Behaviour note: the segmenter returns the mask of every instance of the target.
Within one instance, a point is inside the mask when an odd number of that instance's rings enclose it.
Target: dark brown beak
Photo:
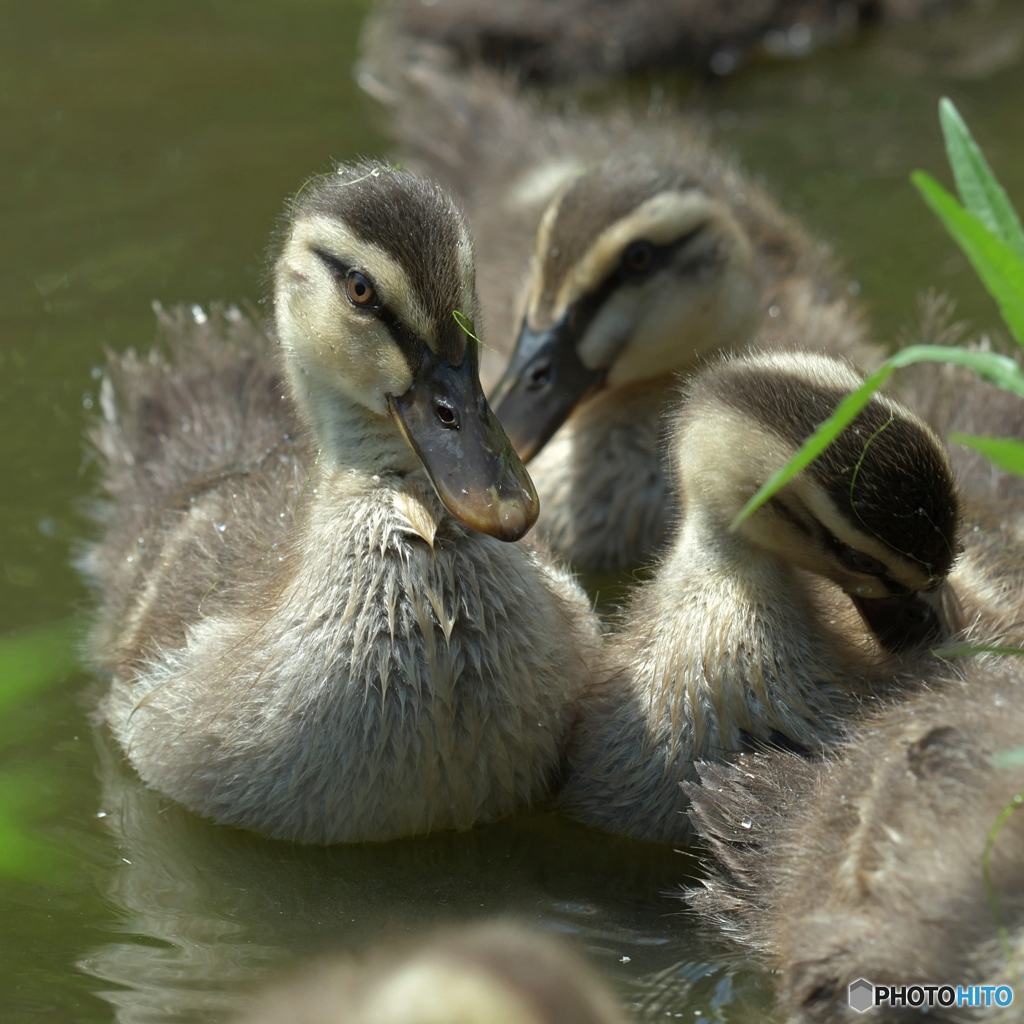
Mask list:
[[[898,654],[909,653],[914,649],[945,642],[963,629],[963,614],[954,590],[948,581],[943,581],[931,590],[871,599],[853,597],[854,603],[866,623],[886,650]]]
[[[493,393],[495,411],[524,462],[528,462],[547,442],[567,418],[575,407],[589,392],[603,384],[606,370],[589,370],[579,359],[576,348],[577,333],[573,328],[573,316],[568,314],[546,331],[534,332],[524,319],[514,353],[506,370]]]
[[[453,515],[472,528],[505,541],[517,541],[535,524],[539,511],[539,501],[533,483],[485,397],[479,379],[476,345],[468,344],[462,363],[454,368],[427,349],[420,368],[409,390],[400,396],[388,396],[389,409],[403,435],[418,456],[442,502]]]

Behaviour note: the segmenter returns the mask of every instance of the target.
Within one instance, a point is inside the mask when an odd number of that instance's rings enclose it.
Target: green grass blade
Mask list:
[[[1024,443],[1015,439],[962,434],[958,432],[950,432],[949,440],[957,444],[980,452],[1001,469],[1014,474],[1024,476]]]
[[[77,619],[68,619],[50,626],[24,633],[0,637],[0,710],[7,708],[32,693],[58,683],[67,677],[77,664],[76,644],[82,633],[82,622]]]
[[[939,105],[939,114],[949,160],[963,204],[980,222],[1024,260],[1024,234],[1019,217],[991,170],[982,152],[952,102],[947,98],[942,98]]]
[[[1012,359],[995,353],[977,352],[955,347],[918,345],[906,348],[895,354],[866,379],[862,385],[840,402],[833,414],[819,426],[790,461],[774,473],[747,503],[731,523],[730,529],[735,529],[816,458],[856,417],[875,393],[895,370],[919,362],[940,362],[957,364],[971,369],[985,379],[1024,398],[1024,373]]]
[[[977,375],[1001,388],[1024,398],[1024,373],[1019,365],[1011,358],[993,352],[982,352],[954,346],[938,346],[914,345],[901,350],[882,365],[900,368],[919,362],[940,362],[959,365],[974,371]]]
[[[911,175],[911,179],[924,198],[965,253],[989,292],[997,302],[1004,319],[1017,341],[1024,346],[1024,261],[1007,245],[987,230],[977,217],[963,208],[937,181],[925,172],[918,170]]]
[[[990,762],[996,769],[1009,768],[1024,767],[1024,747],[1018,747],[994,753],[990,758]]]
[[[1009,938],[1009,934],[1001,916],[990,871],[991,857],[998,835],[1012,814],[1024,804],[1024,794],[1018,792],[1002,810],[988,833],[981,864],[983,878],[990,907],[1007,961],[1013,963],[1013,949]]]

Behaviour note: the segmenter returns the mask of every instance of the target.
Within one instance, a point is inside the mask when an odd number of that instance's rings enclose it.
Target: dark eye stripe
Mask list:
[[[769,500],[767,504],[800,533],[805,536],[813,538],[815,534],[814,529],[780,498],[776,496]]]
[[[370,307],[365,307],[366,312],[376,317],[384,326],[403,355],[411,371],[415,374],[421,365],[425,348],[424,342],[406,326],[399,316],[385,304],[381,303]],[[347,280],[352,268],[332,254],[319,248],[313,248],[313,253],[325,264],[341,287],[347,287]]]
[[[824,543],[844,566],[852,571],[873,576],[883,583],[891,595],[905,595],[911,592],[907,586],[894,579],[890,574],[887,566],[880,560],[860,552],[841,541],[818,521],[813,519],[813,524],[806,522],[790,507],[776,496],[769,500],[766,506],[771,508],[801,534]],[[866,564],[855,564],[863,560],[872,562],[870,570]]]
[[[422,363],[426,347],[424,342],[412,331],[405,324],[389,307],[382,305],[376,308],[376,316],[386,328],[397,346],[402,353],[412,373],[417,373]]]
[[[312,251],[316,257],[322,261],[339,283],[343,283],[346,279],[352,268],[332,254],[319,248],[313,248]]]

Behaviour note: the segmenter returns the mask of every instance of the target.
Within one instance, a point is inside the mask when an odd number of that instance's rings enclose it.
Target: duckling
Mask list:
[[[868,718],[840,753],[818,764],[781,751],[744,756],[734,765],[700,765],[701,785],[687,784],[695,825],[718,859],[702,889],[687,895],[697,913],[725,927],[735,940],[776,973],[778,1000],[786,1020],[802,1022],[849,1021],[856,1017],[848,1002],[849,985],[862,977],[877,985],[1013,985],[1017,990],[1024,961],[1024,816],[1016,812],[1024,792],[1024,766],[1019,755],[1024,734],[1024,660],[984,656],[930,677],[928,691]],[[936,1002],[927,1009],[929,1020],[1021,1019],[1018,1005],[1001,1015],[996,1006],[978,1011]]]
[[[364,162],[311,181],[295,199],[273,277],[276,351],[252,330],[249,348],[205,334],[171,336],[171,359],[113,358],[95,442],[105,462],[106,533],[82,561],[102,600],[90,647],[93,664],[112,681],[100,712],[142,778],[198,814],[274,837],[314,843],[381,840],[492,820],[547,794],[578,694],[601,652],[588,600],[568,575],[517,541],[537,518],[536,492],[482,394],[472,322],[477,318],[472,245],[464,220],[440,187],[381,164]]]
[[[694,778],[694,762],[720,758],[760,740],[811,754],[839,741],[866,697],[898,690],[923,648],[955,633],[976,614],[969,601],[961,608],[946,582],[958,551],[959,498],[945,449],[929,428],[905,408],[878,393],[825,453],[733,531],[729,526],[750,497],[862,380],[846,363],[820,354],[776,352],[721,359],[691,380],[675,417],[672,456],[677,488],[688,496],[674,538],[653,577],[638,589],[611,646],[619,669],[586,691],[567,747],[565,780],[558,806],[575,820],[661,843],[685,841],[691,834],[681,782]]]
[[[506,95],[493,78],[481,72],[458,80],[417,64],[375,92],[393,103],[395,136],[464,199],[478,241],[482,305],[498,347],[517,339],[514,353],[492,395],[497,413],[521,457],[529,462],[542,504],[537,534],[578,568],[616,570],[649,560],[662,544],[676,498],[664,460],[665,416],[676,390],[673,379],[705,353],[755,340],[764,346],[822,349],[870,369],[882,359],[881,349],[869,343],[859,311],[842,295],[831,260],[752,181],[710,147],[698,124],[674,115],[640,121],[619,110],[602,117],[561,118]],[[487,380],[504,359],[508,348],[492,353],[483,373]]]
[[[349,957],[327,961],[303,977],[263,997],[256,1009],[239,1020],[239,1024],[454,1024],[626,1024],[626,1015],[602,980],[564,944],[536,930],[507,922],[493,922],[439,931],[403,948],[377,951],[360,960]]]
[[[802,57],[823,43],[852,36],[860,23],[881,18],[888,22],[908,21],[954,5],[947,0],[772,0],[766,3],[695,2],[684,0],[571,0],[553,4],[531,0],[491,4],[477,0],[393,0],[377,9],[363,33],[397,36],[410,51],[437,50],[435,58],[462,68],[478,64],[490,65],[524,85],[626,75],[638,72],[681,67],[704,76],[725,76],[737,71],[761,43],[770,54]]]

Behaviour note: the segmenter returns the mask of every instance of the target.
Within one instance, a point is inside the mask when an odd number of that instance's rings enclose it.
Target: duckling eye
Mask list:
[[[875,576],[885,575],[887,571],[885,564],[873,557],[850,547],[843,547],[839,554],[840,559],[846,567],[855,572]]]
[[[652,265],[654,254],[654,247],[649,241],[640,240],[632,243],[627,247],[623,255],[623,265],[629,271],[635,273],[646,271]]]
[[[356,305],[365,307],[373,305],[375,301],[375,290],[369,279],[363,274],[357,271],[350,271],[347,278],[347,293],[350,300]]]

